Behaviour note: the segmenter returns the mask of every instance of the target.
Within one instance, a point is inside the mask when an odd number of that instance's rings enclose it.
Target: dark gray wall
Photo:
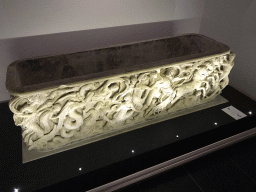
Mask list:
[[[204,0],[119,0],[84,0],[80,1],[64,0],[24,0],[20,1],[14,0],[0,0],[0,39],[48,34],[95,29],[121,26],[148,23],[187,19],[197,17],[201,17],[204,4]]]
[[[256,100],[256,75],[255,77],[256,69],[256,0],[216,0],[212,1],[205,1],[205,6],[204,10],[200,29],[200,33],[210,37],[216,40],[224,43],[228,45],[237,55],[235,59],[235,65],[231,72],[230,77],[230,85],[251,98]]]

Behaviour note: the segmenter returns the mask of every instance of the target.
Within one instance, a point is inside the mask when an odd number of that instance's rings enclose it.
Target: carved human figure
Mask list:
[[[157,82],[153,87],[154,87],[151,91],[148,97],[147,102],[146,110],[144,114],[144,116],[153,115],[151,114],[155,115],[160,114],[166,107],[170,102],[172,98],[173,90],[171,82],[170,83],[169,79],[163,78],[162,80]],[[156,102],[157,100],[157,104]]]
[[[113,102],[117,101],[115,100],[122,101],[123,97],[127,94],[129,93],[133,94],[134,89],[135,85],[137,82],[137,78],[134,76],[129,77],[131,78],[123,77],[124,79],[125,88],[120,92],[119,92],[116,94],[114,96],[112,100],[112,102]]]
[[[202,92],[203,97],[206,97],[206,90],[209,86],[209,82],[205,80],[208,74],[207,67],[205,66],[199,66],[194,73],[193,78],[193,80],[180,86],[176,88],[174,92],[175,92],[175,98],[171,101],[171,105],[172,105],[176,102],[184,95],[192,92],[196,90],[198,91],[201,90]],[[206,85],[202,86],[204,82],[204,84]]]
[[[23,130],[22,135],[24,139],[24,141],[30,146],[28,147],[32,146],[37,139],[42,137],[44,135],[44,131],[42,127],[36,122],[36,118],[38,117],[32,116],[30,118],[26,118],[21,121],[22,122],[18,123],[15,124],[21,126]]]
[[[234,65],[234,61],[233,61],[236,55],[232,52],[231,52],[226,59],[226,61],[225,59],[221,65],[222,70],[222,74],[220,76],[220,80],[219,78],[220,84],[223,88],[228,84],[229,81],[228,76],[228,74],[229,74],[231,70]],[[221,82],[222,81],[224,82]]]
[[[100,111],[103,106],[103,102],[100,101],[96,103],[94,107],[85,112],[83,116],[83,124],[80,131],[82,135],[87,136],[87,137],[92,135],[96,132],[99,132],[99,130],[95,129],[96,123],[96,122],[101,114],[101,112]],[[102,127],[98,127],[96,128],[101,128],[102,130]]]
[[[61,105],[59,104],[54,104],[53,106],[43,111],[41,115],[39,117],[39,122],[40,126],[44,129],[44,134],[48,134],[53,128],[55,123],[56,125],[57,123],[56,119],[54,119],[54,116],[58,116],[56,115],[60,112],[61,108]]]
[[[133,100],[134,106],[138,111],[142,111],[143,105],[145,101],[146,100],[150,90],[150,89],[149,85],[148,87],[149,81],[148,73],[143,73],[138,76],[138,82],[135,87],[134,89],[133,96]]]
[[[187,63],[189,64],[184,64],[180,66],[175,66],[176,71],[173,71],[173,75],[171,77],[172,82],[174,87],[178,87],[183,84],[191,80],[194,69],[195,71],[196,64],[191,64]]]
[[[211,89],[216,89],[216,86],[218,86],[219,78],[219,74],[216,72],[211,72],[206,79],[208,80],[210,85]]]
[[[130,109],[125,105],[121,105],[118,109],[116,113],[113,116],[112,125],[114,124],[113,128],[117,128],[121,129],[122,128],[121,125],[124,125],[126,121],[127,120],[132,117],[134,111]]]
[[[80,99],[81,96],[81,100],[84,102],[91,101],[93,94],[94,96],[95,84],[94,86],[91,82],[90,84],[87,84],[81,87],[78,93],[80,94],[77,94]]]
[[[114,80],[108,80],[103,83],[99,88],[94,91],[94,94],[92,98],[92,101],[105,100],[107,100],[112,99],[112,98],[119,89],[119,84],[123,82],[124,80],[121,78],[117,78]]]
[[[220,63],[220,69],[219,74],[220,74],[213,93],[211,94],[213,95],[220,94],[223,89],[228,85],[229,81],[228,74],[229,74],[231,70],[234,65],[234,61],[233,61],[236,55],[234,54],[236,53],[231,52],[229,55],[220,57],[219,59]]]

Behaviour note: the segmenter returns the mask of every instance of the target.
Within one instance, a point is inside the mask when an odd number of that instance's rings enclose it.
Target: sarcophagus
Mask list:
[[[164,38],[119,45],[76,53],[27,59],[14,62],[8,66],[6,86],[11,96],[9,106],[14,115],[14,121],[16,125],[21,127],[23,139],[29,149],[34,149],[40,151],[47,151],[55,149],[83,140],[89,143],[134,129],[142,127],[144,122],[156,123],[160,117],[168,117],[178,111],[183,110],[212,101],[218,96],[228,83],[228,75],[234,64],[235,54],[230,52],[230,47],[199,34],[188,34],[180,36]]]

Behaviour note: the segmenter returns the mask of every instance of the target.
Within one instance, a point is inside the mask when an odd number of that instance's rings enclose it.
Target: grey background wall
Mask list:
[[[1,29],[0,34],[1,38],[8,38],[30,36],[55,33],[77,31],[129,25],[157,22],[163,21],[178,20],[196,17],[201,17],[204,4],[203,0],[130,0],[85,0],[81,1],[65,0],[0,0],[0,23]]]
[[[205,6],[204,8],[200,30],[200,33],[210,37],[216,40],[224,43],[230,46],[231,50],[236,53],[235,65],[231,72],[230,77],[230,85],[251,98],[256,100],[256,54],[256,0],[216,0],[212,1],[205,1]]]
[[[143,0],[86,0],[81,1],[63,0],[21,0],[0,0],[0,94],[0,101],[4,101],[9,100],[9,95],[5,87],[6,70],[8,65],[15,60],[39,56],[74,52],[134,41],[149,39],[166,36],[172,36],[184,33],[198,33],[204,8],[204,0]]]
[[[61,1],[57,0],[37,0],[33,1],[27,0],[20,1],[16,0],[0,0],[0,101],[5,101],[9,99],[9,95],[5,87],[6,70],[8,65],[15,60],[52,54],[60,54],[81,51],[111,45],[166,36],[173,36],[185,33],[200,33],[226,44],[230,46],[232,51],[236,53],[235,65],[230,76],[230,85],[255,100],[256,100],[255,68],[256,60],[256,0],[216,0],[212,1],[196,0],[131,0],[127,1],[123,0],[91,0],[77,1],[65,0]]]

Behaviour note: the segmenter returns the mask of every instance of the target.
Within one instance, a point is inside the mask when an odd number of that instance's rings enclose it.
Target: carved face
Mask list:
[[[201,79],[205,79],[207,77],[208,73],[208,71],[204,69],[203,68],[200,72],[200,75]]]
[[[154,71],[150,73],[150,77],[153,78],[157,78],[157,73],[158,72]]]
[[[17,126],[21,126],[23,121],[23,118],[20,117],[15,114],[14,115],[14,119],[16,127]]]
[[[174,68],[172,68],[171,73],[172,78],[173,77],[177,75],[178,75],[179,71],[178,69]]]
[[[163,108],[161,107],[156,107],[154,110],[154,114],[156,115],[160,114],[163,110]]]
[[[168,77],[174,77],[178,74],[179,70],[175,68],[170,68],[166,69],[165,75]]]
[[[205,79],[208,75],[208,71],[206,67],[202,67],[204,68],[197,69],[199,70],[194,73],[194,78],[197,79],[201,80]]]

